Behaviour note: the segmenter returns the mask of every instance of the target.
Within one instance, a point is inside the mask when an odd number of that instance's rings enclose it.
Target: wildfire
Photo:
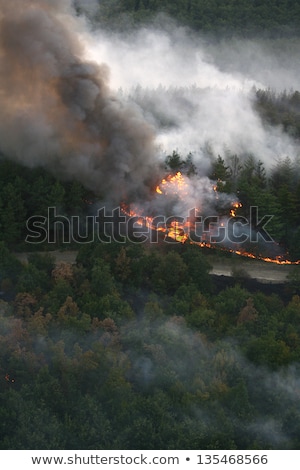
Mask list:
[[[298,265],[300,264],[300,260],[298,261],[293,262],[289,260],[283,259],[283,257],[281,256],[276,256],[275,258],[265,257],[258,255],[255,256],[254,254],[245,251],[237,250],[226,250],[237,255],[253,259],[255,259],[270,263],[281,265]]]
[[[236,211],[243,206],[242,205],[240,202],[234,202],[232,205],[232,209],[230,211],[230,215],[231,217],[235,217],[237,216]]]
[[[187,233],[185,233],[184,228],[183,226],[176,221],[172,221],[174,222],[171,222],[170,226],[167,232],[168,237],[173,239],[181,243],[185,243],[188,239],[189,238]]]
[[[186,178],[181,172],[178,172],[174,175],[169,175],[161,181],[161,182],[156,188],[156,193],[160,195],[175,195],[175,194],[183,196],[187,194],[188,186],[188,184]]]
[[[285,259],[281,256],[276,256],[275,258],[265,257],[261,255],[254,255],[253,253],[245,251],[226,248],[222,246],[203,241],[204,242],[196,242],[190,241],[190,243],[198,246],[202,248],[212,249],[224,252],[230,253],[246,258],[248,258],[275,264],[280,265],[300,265],[300,260],[295,262]]]
[[[214,236],[214,228],[210,229],[202,234],[202,240],[198,242],[191,239],[189,235],[194,228],[194,222],[187,219],[184,223],[176,221],[176,218],[166,225],[156,225],[155,218],[142,215],[142,210],[137,207],[127,206],[123,204],[122,209],[125,214],[130,217],[137,217],[136,223],[141,226],[147,227],[151,230],[162,233],[165,237],[170,238],[177,242],[182,243],[188,242],[203,248],[213,249],[221,251],[225,251],[239,256],[263,261],[280,265],[300,265],[300,260],[293,262],[286,259],[282,256],[277,256],[273,258],[264,256],[259,254],[254,254],[242,249],[235,249],[212,242],[210,236]],[[172,196],[176,195],[182,198],[188,194],[189,185],[187,177],[178,171],[175,175],[168,175],[155,187],[155,192],[159,197],[171,195]],[[243,205],[238,201],[234,201],[229,210],[230,217],[237,217],[237,212]],[[218,200],[218,190],[217,185],[213,185],[212,189]],[[224,222],[221,222],[220,227],[224,227]]]

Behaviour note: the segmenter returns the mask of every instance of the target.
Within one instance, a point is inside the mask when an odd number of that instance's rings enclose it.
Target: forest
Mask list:
[[[6,136],[1,131],[0,157],[0,449],[66,450],[157,449],[223,449],[300,449],[300,279],[296,264],[300,259],[300,160],[284,155],[267,168],[261,156],[250,152],[239,154],[229,148],[217,154],[207,146],[205,154],[210,163],[207,177],[216,195],[216,201],[236,195],[239,202],[233,217],[249,218],[251,207],[259,207],[260,214],[272,214],[268,230],[283,260],[295,264],[295,269],[284,284],[266,285],[250,279],[238,266],[238,255],[225,250],[168,240],[161,234],[157,243],[105,242],[91,238],[80,244],[80,233],[67,242],[62,229],[70,230],[72,223],[50,228],[51,242],[28,243],[28,221],[33,217],[48,218],[50,206],[67,221],[78,216],[84,232],[86,221],[106,200],[106,194],[97,193],[73,175],[68,178],[44,164],[30,165],[10,155],[3,144]],[[269,38],[291,37],[299,34],[300,2],[285,0],[221,1],[185,0],[102,0],[94,16],[97,24],[116,30],[147,23],[158,13],[165,13],[197,32],[217,35],[254,37],[257,33]],[[278,129],[298,146],[300,137],[300,90],[276,91],[253,86],[251,93],[252,109],[264,129]],[[174,148],[161,163],[161,178],[179,173],[192,180],[202,172],[194,153]],[[228,278],[210,275],[212,256],[219,260],[235,259],[237,268]],[[254,256],[272,256],[268,246],[251,246]],[[63,261],[63,254],[75,252],[76,263]],[[66,103],[75,88],[74,81],[63,97]],[[77,14],[84,12],[83,2],[78,2]],[[66,66],[64,80],[72,73]],[[83,119],[92,120],[87,109]],[[74,113],[81,116],[78,102]],[[87,79],[80,68],[78,75]],[[27,261],[20,261],[25,253]],[[216,211],[225,211],[216,205]]]
[[[299,284],[295,281],[285,286],[286,293],[265,294],[259,288],[249,291],[243,284],[243,278],[237,275],[233,284],[218,288],[209,274],[209,263],[199,247],[179,244],[167,248],[139,247],[129,244],[90,244],[79,249],[76,265],[61,262],[55,264],[51,253],[29,255],[29,264],[21,264],[2,242],[0,256],[2,284],[0,349],[1,353],[1,449],[299,449],[299,396],[298,383],[300,348],[299,313],[300,309]]]
[[[300,161],[294,161],[288,156],[275,161],[270,171],[266,170],[263,162],[253,154],[237,155],[226,149],[223,155],[209,155],[211,166],[209,177],[219,193],[236,194],[241,204],[236,214],[249,219],[250,207],[259,207],[261,214],[269,214],[273,216],[267,227],[271,237],[280,245],[282,253],[287,253],[290,261],[297,261],[300,257]],[[30,169],[9,160],[3,155],[0,161],[0,228],[0,240],[18,251],[41,249],[43,242],[31,247],[26,241],[28,230],[27,220],[36,215],[48,218],[48,207],[58,207],[58,213],[70,219],[74,214],[84,220],[89,211],[89,207],[100,196],[85,188],[79,181],[63,181],[42,168]],[[258,89],[254,91],[254,107],[265,125],[279,126],[297,142],[300,138],[300,93],[297,91],[277,93],[267,90]],[[171,154],[166,156],[165,163],[161,168],[162,174],[181,172],[189,177],[197,175],[197,166],[193,161],[193,154],[182,155],[175,149]],[[66,248],[68,244],[58,234],[56,243],[52,243],[52,249],[62,246]],[[47,249],[48,238],[44,243],[43,249]]]
[[[299,449],[299,399],[298,382],[300,351],[300,284],[296,271],[287,284],[265,293],[263,287],[248,288],[244,272],[237,271],[231,281],[221,284],[209,274],[210,267],[206,250],[187,243],[158,244],[110,243],[65,244],[59,233],[55,244],[26,245],[26,220],[33,214],[47,215],[48,207],[56,206],[67,218],[74,214],[85,216],[95,195],[76,182],[62,182],[43,169],[27,169],[2,157],[1,163],[1,238],[0,255],[1,289],[1,331],[0,335],[1,373],[1,449],[262,449]],[[210,177],[219,184],[218,191],[237,192],[243,205],[239,210],[246,215],[250,205],[256,204],[275,214],[271,232],[295,261],[299,257],[299,172],[289,159],[279,162],[269,176],[260,162],[250,155],[241,166],[231,153],[213,159]],[[257,106],[265,119],[282,120],[287,118],[283,103],[295,96],[275,97],[257,90]],[[184,158],[175,151],[165,161],[168,172],[195,172],[191,157]],[[56,261],[51,253],[53,249],[78,251],[75,265]],[[20,262],[15,253],[31,250],[26,264]],[[290,113],[296,130],[299,116],[296,108]],[[232,255],[217,253],[220,258]]]
[[[159,13],[163,13],[175,19],[179,24],[188,26],[194,30],[217,37],[239,36],[244,37],[253,37],[259,34],[268,37],[284,37],[298,35],[300,23],[300,7],[298,1],[284,0],[229,0],[225,2],[221,0],[118,0],[112,1],[102,0],[99,5],[99,10],[96,16],[97,20],[104,25],[108,24],[117,28],[124,27],[129,20],[133,25],[151,21]]]

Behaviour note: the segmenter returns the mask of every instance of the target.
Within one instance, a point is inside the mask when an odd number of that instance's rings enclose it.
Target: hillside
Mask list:
[[[141,0],[60,0],[13,0],[0,3],[0,221],[0,449],[69,450],[254,450],[300,449],[300,131],[299,48],[300,5],[297,1]]]

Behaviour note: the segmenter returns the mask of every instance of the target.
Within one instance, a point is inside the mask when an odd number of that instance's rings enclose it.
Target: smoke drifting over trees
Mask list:
[[[126,36],[121,35],[109,36],[99,32],[87,42],[87,55],[98,61],[103,59],[110,64],[112,85],[115,89],[119,88],[144,110],[145,118],[155,127],[157,140],[165,151],[169,152],[176,148],[184,153],[191,151],[198,162],[198,166],[205,167],[205,153],[203,149],[209,144],[215,155],[224,153],[225,147],[242,156],[246,154],[254,154],[269,167],[273,165],[277,159],[289,155],[294,158],[297,154],[296,144],[283,133],[279,126],[275,127],[265,126],[253,106],[255,99],[253,88],[271,88],[281,92],[286,86],[296,88],[299,74],[299,65],[297,59],[299,45],[296,41],[287,60],[284,44],[275,50],[265,42],[255,41],[224,41],[218,44],[210,43],[203,38],[196,38],[183,28],[175,28],[145,27]]]
[[[98,0],[0,0],[0,94],[2,106],[0,121],[0,449],[299,449],[300,362],[300,293],[299,266],[294,265],[286,285],[260,285],[248,276],[234,256],[232,278],[211,276],[210,255],[223,265],[230,254],[193,244],[174,242],[182,235],[174,223],[172,243],[145,243],[93,241],[93,231],[85,237],[86,215],[99,206],[95,198],[117,204],[130,202],[130,210],[137,208],[148,215],[185,216],[195,206],[204,217],[218,214],[223,222],[230,215],[251,218],[251,208],[259,208],[259,216],[275,214],[267,228],[276,242],[272,255],[284,246],[294,262],[300,259],[300,175],[299,167],[300,95],[296,90],[300,74],[299,39],[275,41],[222,39],[196,35],[162,15],[148,26],[123,27],[129,16],[115,14],[115,24],[122,20],[122,33],[99,28],[92,18],[125,6],[136,8],[135,16],[146,14],[142,6],[170,5],[169,13],[186,2],[145,2]],[[40,250],[71,248],[78,250],[76,264],[57,263],[51,255],[32,254],[24,265],[8,250],[27,251],[28,220],[39,214],[36,220],[47,220],[49,236],[36,247]],[[246,0],[226,2],[227,20],[241,18],[239,5],[249,6]],[[190,2],[189,15],[199,12],[201,0]],[[204,2],[211,11],[225,2]],[[251,250],[261,257],[263,247],[259,243]],[[181,194],[169,182],[176,177]],[[75,229],[72,241],[66,236]]]
[[[0,82],[2,109],[0,124],[1,150],[5,155],[31,167],[43,166],[65,179],[77,179],[87,187],[113,201],[118,202],[123,199],[143,200],[147,195],[159,173],[158,169],[164,155],[176,148],[183,153],[191,152],[203,177],[209,174],[211,152],[215,156],[227,149],[242,156],[254,154],[270,168],[278,158],[298,156],[295,142],[278,127],[264,126],[253,105],[254,95],[251,91],[252,86],[265,87],[276,85],[271,76],[283,75],[272,54],[261,47],[254,53],[254,43],[245,43],[241,46],[222,44],[220,48],[194,37],[183,28],[165,28],[146,27],[121,35],[90,30],[88,21],[76,16],[74,7],[93,13],[98,2],[78,2],[22,1],[9,2],[1,1],[1,30],[0,43],[1,59]],[[276,74],[262,74],[261,67],[266,58]],[[246,58],[251,55],[251,66],[246,67]],[[296,77],[297,67],[291,76]]]
[[[208,274],[209,266],[198,247],[181,245],[168,254],[131,245],[99,244],[82,246],[78,254],[76,267],[63,263],[55,266],[55,259],[50,255],[32,254],[27,265],[22,265],[0,244],[0,273],[16,293],[13,302],[0,301],[0,409],[3,422],[0,437],[0,449],[284,449],[299,449],[299,359],[300,355],[299,296],[284,304],[278,294],[270,295],[249,291],[238,284],[216,292]]]
[[[69,1],[58,2],[42,1],[19,1],[9,2],[1,1],[1,28],[0,47],[1,59],[0,82],[2,110],[0,124],[1,149],[7,155],[29,166],[42,165],[64,177],[78,179],[93,191],[106,193],[118,201],[123,193],[137,190],[142,191],[144,183],[149,176],[150,164],[153,172],[153,162],[150,157],[155,153],[152,130],[133,106],[126,106],[111,93],[108,84],[108,67],[87,61],[83,57],[83,48],[78,35],[84,24],[75,17]]]

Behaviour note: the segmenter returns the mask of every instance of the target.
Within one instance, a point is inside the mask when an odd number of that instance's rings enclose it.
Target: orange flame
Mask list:
[[[161,194],[159,195],[178,194],[183,195],[187,194],[188,184],[186,180],[186,177],[180,172],[178,172],[174,175],[169,175],[161,181],[161,182],[156,188],[156,193]]]
[[[137,212],[123,204],[122,209],[125,214],[130,217],[139,217],[137,223],[140,225],[164,234],[168,237],[180,243],[186,243],[188,240],[190,244],[195,244],[199,247],[224,251],[235,254],[239,256],[281,265],[300,265],[300,260],[293,262],[283,258],[282,256],[277,256],[274,258],[266,257],[248,252],[241,249],[236,249],[229,248],[206,241],[196,242],[191,240],[188,234],[190,230],[184,230],[193,228],[192,222],[188,221],[184,224],[180,223],[175,220],[171,222],[170,227],[160,226],[154,225],[154,219],[148,216],[144,217],[137,210]],[[182,197],[187,194],[188,184],[186,177],[181,172],[177,172],[176,175],[169,175],[162,180],[160,184],[155,187],[155,192],[161,196],[171,194],[176,194],[182,196]],[[243,206],[239,201],[231,203],[230,216],[232,217],[236,217],[236,211]],[[213,191],[217,194],[219,192],[216,185],[212,187]],[[207,238],[209,239],[209,234],[207,234]],[[223,222],[220,226],[224,226]]]
[[[237,215],[236,213],[237,209],[241,208],[242,206],[243,205],[239,202],[236,202],[232,203],[232,209],[230,211],[230,216],[232,217],[236,217]]]

